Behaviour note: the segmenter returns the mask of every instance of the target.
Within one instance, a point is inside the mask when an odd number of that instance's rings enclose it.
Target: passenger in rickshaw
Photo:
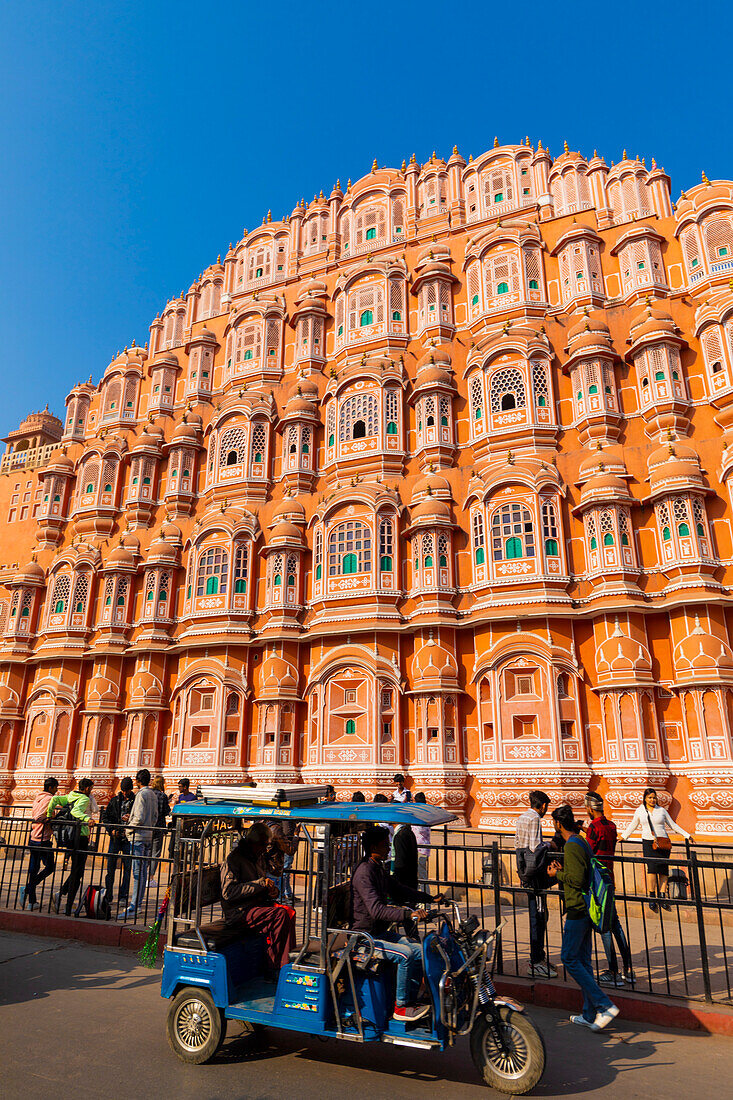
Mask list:
[[[417,903],[443,900],[441,894],[434,898],[429,894],[406,887],[388,873],[384,863],[389,859],[390,839],[388,828],[376,824],[367,828],[363,834],[364,858],[354,872],[351,885],[352,929],[368,932],[374,940],[377,954],[397,963],[397,976],[394,1018],[403,1021],[417,1020],[429,1014],[431,1006],[416,1004],[422,975],[421,945],[390,929],[391,923],[426,920],[425,908],[416,908]]]
[[[255,822],[241,838],[221,866],[222,912],[228,925],[263,934],[267,941],[268,977],[276,978],[281,968],[288,962],[295,941],[295,925],[294,916],[289,908],[275,904],[280,890],[269,876],[271,872],[266,856],[271,839],[270,829],[263,822]]]

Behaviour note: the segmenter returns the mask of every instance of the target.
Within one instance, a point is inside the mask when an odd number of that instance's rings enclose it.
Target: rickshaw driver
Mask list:
[[[355,871],[351,882],[352,900],[352,929],[368,932],[373,938],[378,954],[397,963],[397,979],[394,1018],[403,1021],[415,1021],[429,1014],[431,1006],[416,1004],[422,973],[422,958],[421,945],[389,929],[390,923],[408,920],[421,921],[426,919],[427,913],[423,908],[413,908],[417,902],[442,901],[442,894],[434,898],[429,894],[406,887],[387,872],[385,862],[389,859],[390,845],[389,831],[384,826],[376,825],[367,827],[363,835],[364,858]]]
[[[263,822],[255,822],[240,839],[221,866],[222,910],[226,923],[262,934],[266,937],[270,978],[276,978],[281,968],[288,962],[295,941],[295,922],[291,910],[284,906],[274,904],[279,894],[278,887],[269,876],[271,872],[265,855],[272,836],[269,829]]]

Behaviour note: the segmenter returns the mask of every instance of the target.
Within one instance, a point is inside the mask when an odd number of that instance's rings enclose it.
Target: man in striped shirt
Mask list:
[[[547,812],[550,800],[546,792],[534,790],[529,793],[529,809],[517,818],[515,836],[515,847],[517,866],[520,880],[527,890],[530,940],[530,966],[528,972],[528,977],[552,978],[557,977],[557,970],[546,960],[545,943],[545,934],[548,916],[546,897],[533,885],[530,869],[531,855],[536,852],[542,843],[541,821]]]

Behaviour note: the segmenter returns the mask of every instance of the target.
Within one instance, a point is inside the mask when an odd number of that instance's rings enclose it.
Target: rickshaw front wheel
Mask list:
[[[470,1035],[470,1045],[473,1061],[486,1084],[497,1091],[512,1095],[522,1095],[532,1090],[540,1080],[545,1070],[546,1054],[543,1038],[529,1016],[505,1006],[499,1006],[495,1025],[489,1012],[477,1017]],[[496,1033],[497,1025],[501,1032],[501,1042]]]
[[[226,1032],[226,1021],[223,1011],[216,1006],[208,990],[192,987],[185,987],[178,992],[171,1004],[167,1019],[167,1036],[170,1047],[180,1060],[189,1064],[203,1064],[212,1059],[223,1042]]]

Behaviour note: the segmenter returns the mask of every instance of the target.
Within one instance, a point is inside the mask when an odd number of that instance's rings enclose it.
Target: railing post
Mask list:
[[[493,841],[491,849],[492,875],[494,898],[494,914],[497,927],[501,922],[501,864],[498,841]],[[498,935],[495,947],[495,969],[498,974],[503,974],[503,948],[501,935]]]
[[[691,877],[694,889],[694,898],[697,920],[703,980],[706,1001],[712,1004],[712,994],[704,918],[697,854],[693,851],[689,851],[689,862]]]
[[[443,862],[443,882],[447,884],[448,880],[448,828],[447,823],[443,825],[444,831]]]

